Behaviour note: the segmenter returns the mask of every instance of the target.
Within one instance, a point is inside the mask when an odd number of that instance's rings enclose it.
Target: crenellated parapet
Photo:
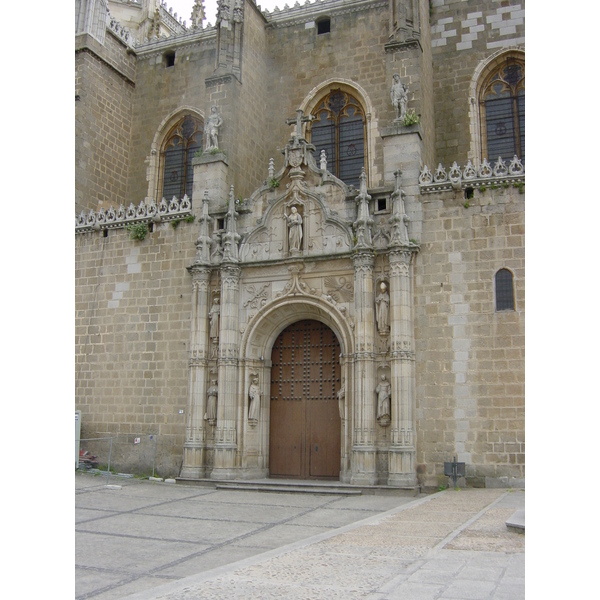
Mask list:
[[[87,213],[83,211],[76,217],[75,228],[76,234],[102,230],[124,228],[131,224],[146,223],[156,223],[172,221],[192,216],[192,203],[186,194],[180,201],[174,196],[170,202],[163,198],[158,205],[153,199],[147,203],[143,199],[137,207],[132,202],[126,209],[122,203],[116,211],[112,205],[107,211],[102,208],[97,211],[91,210]]]
[[[469,160],[464,168],[459,167],[456,160],[448,170],[440,163],[433,173],[426,164],[421,170],[419,177],[419,189],[422,194],[451,190],[486,187],[492,185],[522,184],[525,180],[525,169],[520,159],[516,156],[507,164],[500,156],[495,163],[491,164],[485,158],[479,166],[474,166]]]

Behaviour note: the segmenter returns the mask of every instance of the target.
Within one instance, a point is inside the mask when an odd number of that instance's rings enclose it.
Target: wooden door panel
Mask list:
[[[331,329],[318,321],[300,321],[286,328],[274,343],[272,354],[270,438],[270,473],[272,477],[309,478],[338,478],[340,462],[340,420],[336,393],[340,387],[339,344]]]

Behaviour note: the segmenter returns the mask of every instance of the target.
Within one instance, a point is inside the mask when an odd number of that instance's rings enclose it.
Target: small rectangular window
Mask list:
[[[169,51],[171,52],[166,52],[164,55],[164,62],[166,67],[173,67],[175,63],[175,52],[173,51]]]
[[[320,20],[317,22],[317,33],[318,35],[331,32],[330,31],[330,20],[329,18],[325,18]]]
[[[377,210],[379,211],[383,211],[387,210],[387,202],[385,198],[381,199],[378,199],[377,202]]]
[[[496,311],[511,310],[515,310],[514,297],[514,293],[513,274],[507,269],[500,269],[496,274],[495,278],[496,296]]]

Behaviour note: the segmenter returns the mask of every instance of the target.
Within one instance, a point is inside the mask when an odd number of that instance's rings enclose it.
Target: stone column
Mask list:
[[[391,406],[391,444],[389,452],[389,465],[388,486],[416,486],[414,413],[415,393],[413,382],[414,374],[414,357],[412,312],[410,274],[410,265],[412,253],[408,248],[397,247],[391,249],[389,254],[390,290],[390,317],[391,383],[392,387]]]
[[[353,423],[353,440],[350,483],[357,485],[373,485],[377,483],[376,466],[375,425],[376,408],[375,403],[375,378],[374,344],[375,326],[374,301],[374,279],[373,275],[375,256],[374,251],[365,249],[354,254],[355,316],[356,321],[355,330],[354,384]]]
[[[205,477],[206,434],[204,416],[206,409],[206,397],[208,373],[208,350],[209,346],[208,333],[209,292],[210,268],[206,266],[194,265],[190,268],[192,272],[192,302],[191,335],[189,367],[189,385],[185,442],[181,478],[201,478]]]
[[[217,423],[215,435],[214,467],[210,477],[214,479],[233,479],[236,475],[237,431],[238,370],[239,364],[239,285],[241,270],[239,266],[238,244],[241,236],[237,232],[236,222],[238,217],[235,207],[233,186],[231,186],[227,219],[227,231],[223,236],[223,261],[221,265],[221,307],[218,360],[218,392]]]
[[[218,389],[217,422],[215,436],[214,461],[214,467],[211,473],[211,479],[235,479],[235,460],[237,449],[237,418],[239,329],[239,283],[241,270],[237,265],[230,263],[224,263],[221,267],[221,307],[218,362]]]
[[[208,213],[209,198],[206,192],[202,202],[202,213],[199,219],[200,234],[196,242],[197,251],[194,264],[189,268],[192,275],[191,338],[190,345],[188,400],[185,443],[181,477],[190,478],[202,478],[206,476],[205,468],[206,462],[206,423],[203,418],[206,411],[206,399],[208,375],[209,323],[209,286],[211,274],[210,261],[210,248],[212,241],[210,235],[210,224],[212,220]]]

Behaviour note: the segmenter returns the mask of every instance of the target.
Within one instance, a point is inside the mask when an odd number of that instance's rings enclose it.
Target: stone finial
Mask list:
[[[269,159],[268,174],[269,180],[273,179],[274,177],[275,168],[274,167],[274,159],[272,158]]]
[[[205,14],[204,0],[195,0],[192,10],[191,17],[191,28],[195,29],[198,28],[202,28],[202,25],[206,17]]]
[[[226,232],[223,236],[223,260],[228,261],[237,262],[239,257],[238,252],[238,244],[241,237],[237,232],[236,221],[238,217],[238,213],[235,210],[234,187],[235,186],[231,185],[229,197],[229,205],[227,215],[227,219]]]
[[[358,213],[357,220],[354,222],[353,227],[356,233],[356,241],[355,248],[368,249],[372,249],[372,228],[374,221],[371,217],[369,211],[369,202],[372,198],[367,192],[367,179],[365,170],[363,166],[360,177],[360,191],[357,198],[358,206]]]

